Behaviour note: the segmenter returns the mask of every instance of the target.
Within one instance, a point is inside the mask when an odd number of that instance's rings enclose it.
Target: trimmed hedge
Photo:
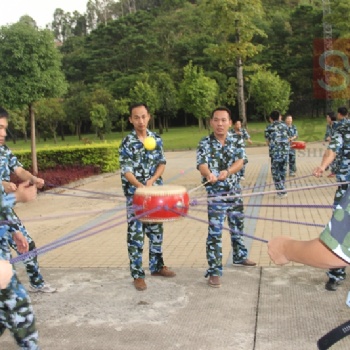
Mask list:
[[[119,169],[119,154],[118,150],[119,146],[118,144],[110,144],[106,145],[96,145],[68,146],[61,148],[43,149],[37,150],[37,161],[39,170],[42,171],[53,168],[58,165],[65,166],[82,166],[91,165],[100,168],[101,172],[113,172]],[[16,151],[15,154],[25,169],[32,169],[31,151]]]

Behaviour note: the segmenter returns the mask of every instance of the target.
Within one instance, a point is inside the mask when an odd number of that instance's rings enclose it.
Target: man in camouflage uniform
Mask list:
[[[0,296],[0,337],[6,329],[10,330],[16,341],[20,349],[25,350],[39,350],[38,343],[38,333],[35,326],[35,320],[30,300],[24,287],[17,278],[15,270],[8,274],[9,271],[4,271],[4,265],[2,262],[0,272],[1,277]],[[10,233],[9,225],[0,225],[0,261],[11,260],[11,253],[9,245],[9,240],[14,240],[20,252],[25,253],[28,249],[28,243],[25,237],[18,231]],[[36,190],[35,186],[28,186],[29,182],[20,184],[16,192],[5,196],[1,188],[0,196],[1,204],[1,212],[8,211],[17,202],[25,202],[35,199],[36,195]],[[6,279],[3,281],[4,273],[7,273]],[[0,125],[0,136],[2,134]]]
[[[276,190],[280,191],[275,195],[279,198],[283,198],[287,196],[285,189],[285,183],[288,161],[289,150],[290,148],[288,130],[286,124],[281,121],[281,116],[279,111],[276,110],[270,113],[270,125],[266,127],[265,132],[265,138],[269,148],[269,155],[271,159],[271,171]]]
[[[288,129],[289,138],[290,146],[288,159],[289,167],[289,176],[294,177],[297,169],[296,166],[296,151],[295,149],[291,147],[293,141],[297,139],[298,137],[298,132],[296,126],[291,123],[293,123],[293,119],[291,115],[287,115],[285,118],[285,124],[287,125]]]
[[[134,127],[133,131],[123,139],[119,150],[120,158],[121,177],[123,190],[126,197],[128,228],[127,239],[131,275],[134,280],[134,285],[137,290],[141,291],[147,288],[145,281],[145,273],[142,267],[142,257],[145,233],[149,240],[149,267],[152,276],[174,277],[176,274],[164,265],[162,249],[163,235],[163,224],[159,223],[146,224],[135,219],[135,215],[132,209],[133,203],[133,197],[137,188],[148,186],[159,186],[163,184],[161,176],[164,171],[166,162],[163,150],[161,137],[147,129],[150,118],[149,110],[146,104],[136,104],[131,106],[129,120]],[[156,148],[153,150],[146,150],[142,142],[150,136],[156,139]]]
[[[237,140],[241,140],[242,147],[245,149],[245,141],[246,139],[249,144],[253,144],[250,138],[250,136],[246,129],[242,128],[242,125],[240,120],[236,120],[234,124],[234,127],[232,131],[233,138],[237,138]],[[246,165],[248,162],[248,158],[245,152],[244,164],[243,167],[237,174],[238,178],[239,176],[239,181],[244,181],[245,179],[245,175]]]
[[[321,164],[314,172],[314,176],[321,176],[327,167],[335,161],[336,165],[335,170],[336,178],[337,182],[350,182],[350,123],[347,117],[348,112],[346,107],[338,107],[338,123],[328,147],[323,156]],[[341,268],[337,269],[330,269],[327,273],[329,279],[325,286],[326,290],[335,291],[340,283],[346,278],[346,273],[345,268]],[[349,187],[349,184],[342,184],[344,185],[339,185],[336,191],[333,204],[336,209],[340,201]]]
[[[5,139],[0,139],[0,164],[2,172],[2,175],[1,179],[5,194],[11,193],[16,191],[17,187],[14,183],[10,182],[10,174],[12,173],[16,174],[19,179],[23,181],[29,181],[38,188],[42,188],[44,185],[44,180],[33,175],[24,169],[22,164],[18,160],[17,158],[5,144]],[[52,287],[44,281],[43,277],[40,272],[38,261],[36,256],[34,256],[23,260],[30,283],[29,291],[34,292],[51,293],[56,291],[56,289]],[[23,224],[12,208],[10,208],[6,214],[6,219],[17,225],[10,228],[11,232],[20,231],[28,241],[30,252],[36,248],[34,240],[31,237]],[[7,128],[8,124],[8,114],[6,110],[0,107],[0,119],[1,125]],[[10,246],[19,254],[20,254],[14,241],[10,239],[9,242]]]
[[[233,263],[248,266],[253,266],[257,264],[247,258],[248,254],[241,235],[244,227],[243,215],[243,202],[237,174],[243,166],[245,154],[244,148],[237,144],[229,131],[232,123],[230,110],[224,107],[221,107],[214,110],[211,116],[210,123],[213,133],[209,136],[203,138],[199,143],[197,150],[197,167],[202,176],[202,183],[206,183],[206,188],[208,196],[208,235],[206,243],[206,254],[209,267],[206,273],[205,277],[209,277],[208,284],[212,287],[221,287],[220,277],[223,271],[222,258],[222,233],[224,222],[227,216],[231,236],[231,240],[233,251]]]

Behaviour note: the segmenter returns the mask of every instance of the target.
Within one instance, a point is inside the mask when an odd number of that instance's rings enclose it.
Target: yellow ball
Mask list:
[[[155,149],[157,144],[156,145],[156,141],[153,137],[149,136],[144,139],[144,147],[149,151],[151,151]]]

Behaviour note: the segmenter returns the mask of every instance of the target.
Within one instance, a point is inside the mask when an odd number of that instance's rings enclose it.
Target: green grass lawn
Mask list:
[[[168,132],[165,132],[161,135],[164,142],[164,147],[166,151],[195,149],[200,139],[204,136],[208,135],[208,130],[199,130],[197,126],[170,128]],[[47,148],[81,145],[86,144],[115,143],[117,147],[122,139],[127,133],[122,134],[115,132],[105,136],[105,140],[101,141],[93,134],[84,135],[80,141],[77,136],[66,136],[63,141],[59,137],[56,145],[52,139],[45,141],[41,140],[37,140],[37,150]],[[325,119],[310,119],[298,120],[293,123],[297,126],[299,134],[299,140],[309,142],[323,140],[326,127]],[[267,125],[266,123],[258,123],[252,122],[248,124],[248,131],[253,142],[253,146],[261,146],[265,144],[264,131]],[[23,150],[30,149],[30,141],[25,142],[19,139],[15,145],[10,139],[7,144],[12,150]]]

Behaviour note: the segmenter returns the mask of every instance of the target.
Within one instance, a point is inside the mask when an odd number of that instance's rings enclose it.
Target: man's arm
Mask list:
[[[321,165],[314,170],[313,173],[314,176],[318,177],[322,176],[323,173],[328,166],[333,162],[336,157],[336,153],[329,149],[327,149],[324,154],[322,160]]]
[[[278,265],[283,265],[290,262],[294,262],[303,264],[314,267],[326,269],[333,268],[340,268],[350,265],[340,258],[324,245],[318,238],[310,241],[300,241],[294,240],[288,237],[278,237],[268,241],[268,254],[273,262]]]
[[[33,175],[28,171],[21,167],[17,167],[14,171],[14,173],[18,176],[20,180],[25,181],[29,181],[38,188],[42,188],[44,185],[44,180]]]

